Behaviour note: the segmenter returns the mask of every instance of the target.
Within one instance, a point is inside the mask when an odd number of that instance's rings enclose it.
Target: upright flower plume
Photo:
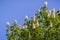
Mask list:
[[[36,28],[34,22],[33,25],[33,29],[35,29]]]
[[[37,26],[39,26],[39,22],[37,20]]]
[[[14,25],[16,25],[17,24],[17,20],[15,18],[14,20]]]
[[[35,14],[31,17],[33,18],[29,20],[28,16],[25,16],[25,20],[23,24],[20,26],[19,27],[19,23],[18,25],[16,19],[14,19],[14,25],[11,25],[8,21],[6,24],[8,28],[6,31],[8,32],[6,32],[7,34],[7,40],[41,40],[39,39],[44,40],[60,40],[60,11],[59,10],[57,11],[56,12],[54,7],[52,10],[49,10],[49,8],[47,8],[47,2],[45,2],[42,8],[41,6],[41,9],[38,9],[37,14]]]
[[[7,24],[5,25],[10,26],[10,23],[8,22],[5,23]]]
[[[52,17],[56,18],[55,17],[55,8],[53,8],[52,11]]]
[[[28,19],[28,16],[25,16],[25,19]]]
[[[36,19],[35,13],[33,16],[33,21],[37,20]]]
[[[38,12],[40,12],[40,9],[38,9]]]
[[[51,10],[49,10],[49,12],[47,16],[50,17],[51,15]]]
[[[25,29],[26,28],[24,24],[22,25],[22,29]]]
[[[44,1],[44,6],[47,7],[47,3],[48,5],[47,0],[45,3]]]

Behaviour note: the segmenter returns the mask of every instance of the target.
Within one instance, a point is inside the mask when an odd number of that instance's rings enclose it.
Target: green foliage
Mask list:
[[[43,7],[39,10],[38,10],[37,14],[35,14],[33,15],[31,20],[28,20],[28,17],[26,15],[25,22],[22,26],[22,29],[21,27],[20,29],[21,26],[17,25],[16,20],[14,21],[14,25],[13,26],[8,23],[7,26],[8,26],[7,30],[7,34],[5,35],[7,35],[7,39],[10,40],[60,40],[60,11],[57,11],[53,10],[50,12],[48,8],[45,6]]]

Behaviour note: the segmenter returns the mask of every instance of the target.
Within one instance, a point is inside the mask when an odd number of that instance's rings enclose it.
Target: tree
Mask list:
[[[16,19],[14,21],[14,25],[13,26],[8,23],[10,22],[7,22],[7,27],[8,27],[7,31],[7,35],[6,33],[8,40],[60,40],[60,17],[59,19],[60,15],[60,11],[59,10],[57,11],[56,12],[54,7],[52,10],[49,10],[47,7],[47,2],[45,2],[43,7],[40,9],[38,9],[37,13],[33,15],[31,20],[28,20],[28,16],[25,17],[25,23],[22,25],[22,28],[20,28],[21,26],[18,25]]]

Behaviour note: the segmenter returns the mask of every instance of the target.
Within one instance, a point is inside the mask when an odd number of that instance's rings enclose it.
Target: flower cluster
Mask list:
[[[6,24],[8,27],[7,32],[7,36],[8,40],[60,40],[60,11],[56,11],[54,7],[52,10],[49,10],[47,7],[47,2],[45,2],[44,5],[45,6],[40,9],[39,8],[37,14],[34,14],[30,20],[29,21],[28,16],[25,16],[25,22],[21,25],[23,26],[19,26],[17,23],[17,21],[18,20],[14,19],[14,25],[10,25],[10,23],[8,21]]]

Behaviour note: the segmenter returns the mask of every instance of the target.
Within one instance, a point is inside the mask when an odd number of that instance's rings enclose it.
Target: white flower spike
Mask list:
[[[40,9],[38,9],[38,12],[40,12]]]
[[[33,25],[33,29],[35,29],[36,28],[34,24]]]
[[[25,29],[25,25],[22,25],[22,29]]]
[[[10,26],[10,23],[8,22],[5,23],[7,24],[5,25]]]
[[[14,24],[17,24],[17,20],[15,18],[14,20]]]
[[[37,20],[36,19],[35,13],[33,16],[33,21]]]
[[[50,17],[50,14],[48,14],[47,17]]]
[[[49,12],[47,16],[50,17],[51,15],[51,10],[49,10]]]
[[[44,6],[46,6],[46,8],[48,3],[46,2],[48,1],[44,2]]]
[[[39,22],[37,20],[37,26],[39,26]]]
[[[55,8],[53,8],[52,11],[55,12]]]
[[[28,16],[25,16],[25,19],[28,19]]]
[[[49,10],[50,15],[51,14],[51,10]]]

